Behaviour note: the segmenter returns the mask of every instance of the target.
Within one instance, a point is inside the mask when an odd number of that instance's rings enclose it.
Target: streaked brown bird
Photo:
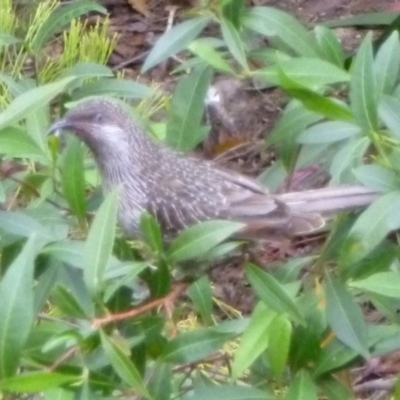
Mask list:
[[[71,110],[61,119],[51,126],[50,132],[71,131],[87,144],[93,153],[100,170],[105,192],[122,185],[119,208],[119,221],[127,236],[134,238],[140,237],[140,215],[146,210],[157,218],[166,240],[173,237],[184,228],[205,220],[220,219],[242,222],[246,227],[235,236],[242,239],[272,240],[282,237],[307,234],[322,228],[325,223],[325,216],[344,211],[350,211],[369,204],[377,197],[377,193],[361,186],[328,188],[274,195],[270,193],[256,181],[237,173],[221,169],[211,162],[189,157],[162,146],[149,136],[132,117],[129,110],[113,99],[98,98],[83,102]]]

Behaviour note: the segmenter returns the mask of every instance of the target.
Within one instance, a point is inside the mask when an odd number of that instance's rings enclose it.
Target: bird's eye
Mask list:
[[[103,121],[103,115],[99,113],[98,113],[96,114],[95,114],[93,118],[94,122],[98,123],[102,123]]]

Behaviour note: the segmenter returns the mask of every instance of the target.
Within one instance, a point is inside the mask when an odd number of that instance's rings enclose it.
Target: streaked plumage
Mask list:
[[[51,127],[50,131],[68,130],[73,132],[86,143],[92,151],[100,169],[105,191],[121,184],[123,188],[120,199],[119,220],[128,237],[139,237],[140,214],[146,210],[153,214],[159,222],[166,238],[172,237],[182,229],[201,221],[212,219],[226,219],[245,223],[246,227],[239,236],[245,238],[271,239],[277,236],[286,236],[310,233],[322,227],[325,223],[322,215],[351,210],[368,204],[376,198],[376,193],[362,187],[329,188],[302,192],[272,195],[267,190],[254,180],[237,173],[220,169],[213,163],[182,155],[155,142],[132,118],[128,110],[112,99],[93,99],[85,102],[70,111]]]

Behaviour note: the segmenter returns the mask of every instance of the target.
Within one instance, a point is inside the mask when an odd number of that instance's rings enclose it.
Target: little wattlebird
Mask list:
[[[272,195],[257,181],[237,173],[222,169],[212,163],[180,154],[158,143],[149,136],[132,117],[128,108],[115,100],[99,98],[82,102],[50,127],[50,133],[71,131],[84,141],[93,153],[101,174],[103,186],[106,192],[121,186],[118,215],[119,222],[128,238],[140,238],[140,216],[145,210],[153,215],[159,223],[166,241],[172,238],[183,229],[199,222],[214,219],[222,219],[244,223],[244,228],[235,234],[236,238],[248,240],[274,240],[311,233],[323,227],[326,217],[341,211],[350,211],[369,204],[377,197],[376,193],[363,187],[329,188]],[[167,297],[154,300],[130,311],[99,318],[92,323],[94,328],[119,320],[130,318],[171,301],[183,290],[179,284]]]
[[[128,238],[140,238],[140,217],[145,210],[157,219],[166,240],[172,238],[184,228],[206,220],[217,219],[229,220],[244,223],[245,227],[235,234],[235,238],[254,240],[268,240],[312,233],[325,225],[325,217],[341,212],[354,210],[369,204],[377,198],[377,193],[362,186],[334,187],[273,195],[257,181],[237,173],[222,169],[212,163],[181,154],[158,143],[147,134],[132,117],[128,109],[114,99],[96,98],[81,103],[52,125],[49,132],[72,131],[91,149],[100,171],[105,192],[118,186],[122,187],[119,202],[118,220]]]

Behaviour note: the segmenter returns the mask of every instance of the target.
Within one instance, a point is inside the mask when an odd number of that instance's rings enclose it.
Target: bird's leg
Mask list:
[[[169,294],[161,298],[156,299],[149,302],[143,305],[134,308],[128,311],[114,314],[110,314],[105,317],[97,318],[92,321],[92,328],[97,329],[114,322],[130,319],[154,309],[160,306],[170,307],[173,302],[184,292],[187,286],[187,283],[178,283],[172,290]]]

